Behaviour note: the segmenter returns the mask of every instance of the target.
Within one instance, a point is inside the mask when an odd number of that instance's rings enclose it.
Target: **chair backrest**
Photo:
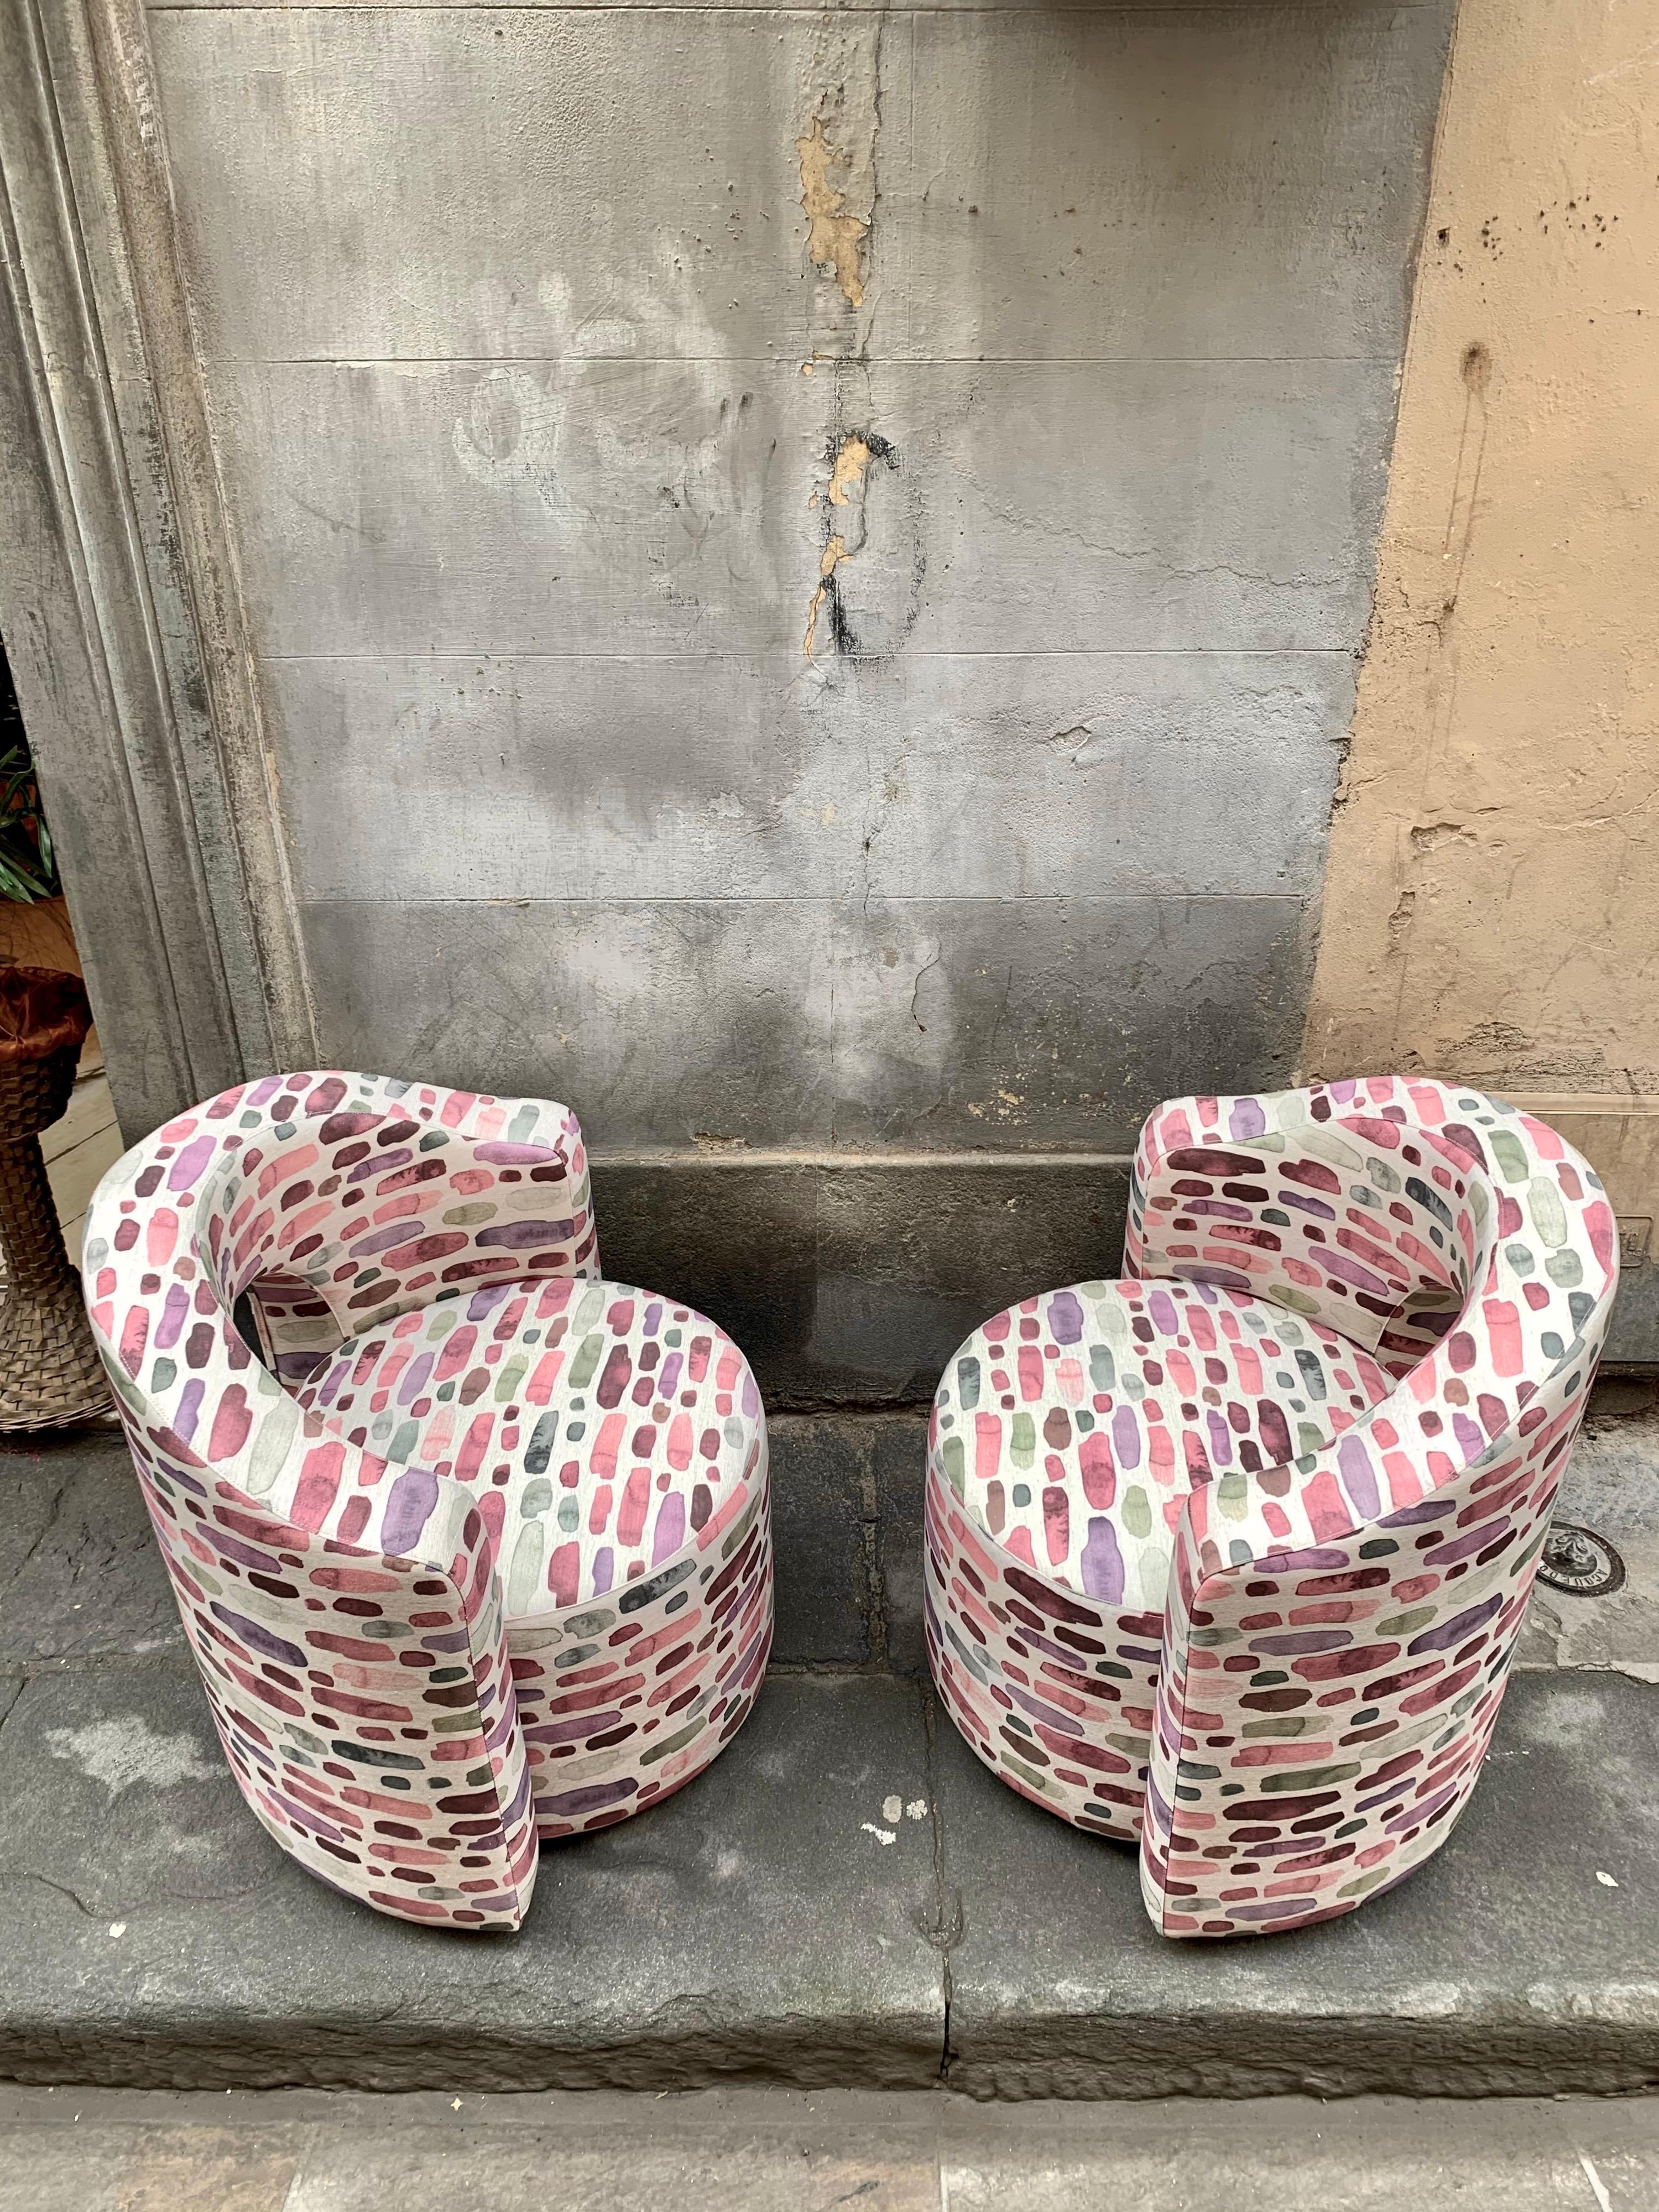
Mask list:
[[[1378,1078],[1263,1097],[1194,1098],[1168,1103],[1148,1118],[1138,1151],[1126,1260],[1129,1273],[1225,1283],[1317,1320],[1378,1354],[1398,1386],[1336,1445],[1330,1499],[1304,1498],[1315,1535],[1322,1511],[1332,1528],[1404,1508],[1482,1462],[1513,1433],[1530,1444],[1540,1427],[1571,1408],[1571,1419],[1551,1458],[1558,1466],[1577,1428],[1619,1279],[1615,1220],[1595,1173],[1549,1127],[1496,1099],[1423,1079]]]
[[[386,1462],[349,1444],[317,1413],[302,1413],[279,1382],[297,1382],[341,1342],[412,1310],[520,1277],[597,1275],[598,1258],[584,1150],[575,1118],[562,1106],[492,1098],[354,1073],[328,1072],[269,1078],[228,1091],[168,1124],[124,1157],[102,1181],[89,1208],[82,1265],[88,1310],[137,1454],[199,1467],[301,1530],[362,1540],[372,1514],[391,1551],[412,1550],[438,1535],[439,1485],[428,1471],[407,1468],[386,1484]],[[255,1359],[234,1317],[242,1299],[269,1363]]]

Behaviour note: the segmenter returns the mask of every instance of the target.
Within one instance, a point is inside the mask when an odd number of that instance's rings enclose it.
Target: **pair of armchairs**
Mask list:
[[[983,1325],[952,1360],[937,1393],[926,1472],[927,1612],[931,1665],[946,1709],[999,1778],[1078,1826],[1139,1843],[1147,1909],[1169,1936],[1267,1933],[1350,1910],[1436,1848],[1479,1772],[1566,1452],[1581,1419],[1616,1279],[1613,1218],[1593,1174],[1551,1131],[1492,1100],[1427,1082],[1383,1080],[1266,1097],[1176,1101],[1148,1119],[1135,1162],[1123,1279],[1032,1297]],[[352,1074],[309,1073],[238,1087],[161,1128],[110,1170],[90,1209],[82,1262],[91,1319],[225,1752],[248,1804],[284,1850],[331,1885],[397,1917],[471,1929],[516,1929],[532,1895],[538,1841],[615,1823],[688,1783],[742,1725],[765,1671],[773,1588],[765,1419],[752,1374],[732,1340],[691,1308],[601,1279],[581,1133],[568,1109]]]

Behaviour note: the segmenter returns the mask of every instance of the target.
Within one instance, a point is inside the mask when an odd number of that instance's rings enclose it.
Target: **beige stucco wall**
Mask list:
[[[1566,1108],[1625,1214],[1652,1212],[1659,1086],[1659,0],[1462,0],[1443,103],[1385,514],[1376,600],[1328,860],[1321,944],[1304,1050],[1310,1073],[1417,1067]],[[1598,1100],[1626,1093],[1615,1115]]]

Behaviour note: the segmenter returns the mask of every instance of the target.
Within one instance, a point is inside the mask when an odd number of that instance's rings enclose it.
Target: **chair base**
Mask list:
[[[1157,1686],[1161,1615],[1121,1613],[1042,1583],[981,1531],[970,1530],[953,1502],[930,1484],[927,1510],[924,1601],[928,1663],[942,1703],[966,1741],[997,1778],[1045,1810],[1091,1833],[1133,1844],[1141,1836]],[[1090,1671],[1103,1662],[1113,1669],[1109,1679]]]
[[[622,1595],[622,1604],[591,1603],[544,1621],[508,1621],[506,1635],[530,1770],[535,1828],[542,1842],[594,1832],[648,1809],[696,1777],[721,1751],[746,1719],[764,1674],[772,1639],[772,1559],[764,1482],[715,1552],[713,1573],[694,1551]],[[595,1681],[569,1686],[574,1678],[592,1674],[615,1650],[621,1665]],[[631,1603],[658,1584],[642,1606]]]

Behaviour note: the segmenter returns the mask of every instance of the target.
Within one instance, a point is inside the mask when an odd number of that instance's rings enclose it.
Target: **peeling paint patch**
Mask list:
[[[806,135],[795,140],[801,184],[800,204],[809,221],[807,252],[811,263],[827,274],[832,271],[845,298],[854,308],[863,305],[863,258],[864,243],[871,227],[869,220],[847,210],[848,191],[830,182],[830,171],[848,172],[847,157],[827,138],[822,118],[815,117]]]
[[[873,449],[868,439],[857,433],[851,433],[842,441],[834,458],[827,495],[831,505],[848,506],[854,492],[861,489]]]
[[[1054,731],[1046,741],[1049,748],[1066,759],[1073,767],[1085,770],[1118,757],[1119,748],[1112,743],[1112,733],[1103,717],[1086,720]]]
[[[830,444],[828,482],[813,493],[807,505],[823,513],[826,538],[820,561],[818,583],[810,603],[803,652],[808,659],[813,658],[820,616],[829,605],[838,648],[856,650],[856,643],[848,635],[836,603],[836,574],[840,565],[861,550],[866,538],[865,505],[871,462],[880,461],[894,471],[899,466],[898,455],[890,441],[872,430],[849,432]],[[837,527],[828,509],[841,508],[843,518]]]

